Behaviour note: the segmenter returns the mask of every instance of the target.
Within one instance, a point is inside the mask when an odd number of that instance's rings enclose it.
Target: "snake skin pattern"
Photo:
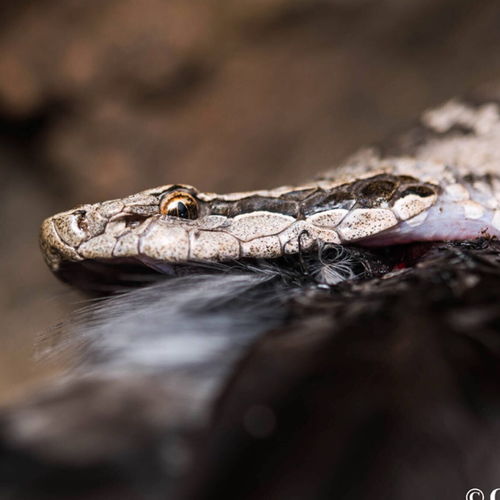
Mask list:
[[[116,200],[84,205],[45,219],[41,231],[41,247],[46,261],[53,272],[58,273],[63,264],[91,261],[116,263],[134,261],[155,268],[179,263],[232,261],[244,258],[274,258],[309,250],[322,244],[352,244],[376,246],[424,241],[459,240],[500,236],[500,149],[491,146],[500,143],[500,110],[495,102],[474,105],[453,99],[439,108],[424,113],[419,126],[413,130],[411,155],[399,155],[396,147],[386,152],[367,148],[351,158],[342,166],[324,174],[316,181],[300,186],[287,186],[269,190],[224,194],[203,193],[187,185],[166,185]],[[190,197],[197,209],[194,217],[185,218],[161,213],[162,200],[176,193]]]

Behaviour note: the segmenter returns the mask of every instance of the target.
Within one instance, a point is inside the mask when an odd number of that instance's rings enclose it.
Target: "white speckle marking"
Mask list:
[[[139,252],[154,259],[172,261],[184,261],[188,259],[189,251],[189,238],[186,230],[173,224],[169,224],[161,219],[157,219],[148,229],[139,242]]]
[[[415,194],[410,194],[398,200],[394,204],[393,210],[397,217],[402,220],[407,220],[417,215],[433,205],[436,199],[436,195],[425,197],[419,196]]]
[[[283,231],[292,225],[296,220],[292,217],[281,214],[264,211],[257,211],[251,213],[239,215],[234,218],[228,231],[242,242],[249,241],[253,239],[268,236],[275,235]]]
[[[241,248],[242,256],[245,257],[268,258],[274,258],[279,257],[282,253],[281,243],[277,236],[269,236],[255,239],[249,242],[241,242]]]
[[[102,257],[103,256],[111,256],[114,247],[116,243],[115,237],[105,234],[97,236],[84,243],[78,248],[78,252],[85,258],[89,258],[89,259]]]
[[[466,219],[479,219],[484,215],[484,211],[483,207],[479,204],[473,201],[467,200],[462,203],[463,208],[464,210],[464,214]]]
[[[350,211],[343,209],[335,209],[322,212],[312,215],[307,218],[307,221],[315,225],[315,226],[332,228],[337,226],[344,218],[348,213]]]
[[[137,234],[134,232],[129,232],[119,238],[114,248],[113,252],[113,256],[118,257],[122,257],[133,256],[137,255],[139,251],[138,248],[139,239]]]
[[[331,229],[323,228],[319,228],[313,227],[311,229],[311,233],[314,238],[323,242],[324,243],[340,244],[341,242],[340,238],[337,232]]]
[[[193,230],[190,235],[190,258],[196,260],[214,260],[219,259],[224,260],[235,259],[239,257],[240,252],[239,243],[237,239],[229,234],[217,231],[213,231]]]
[[[124,208],[123,203],[119,200],[113,200],[107,201],[102,203],[99,208],[99,212],[105,217],[111,217],[121,212]]]
[[[299,250],[299,237],[300,239],[300,249],[306,250],[312,247],[315,241],[313,237],[313,229],[310,224],[303,220],[295,222],[292,226],[280,234],[279,237],[285,253],[290,254],[297,253]]]
[[[392,211],[385,209],[355,209],[349,213],[338,227],[342,241],[351,241],[371,236],[391,227],[396,226],[398,222]]]
[[[451,100],[439,108],[428,111],[423,115],[423,120],[426,125],[441,133],[444,133],[454,126],[459,125],[472,128],[479,135],[489,133],[498,122],[499,118],[497,104],[485,104],[476,109],[455,100]]]
[[[214,215],[209,215],[198,220],[198,228],[204,230],[211,230],[219,228],[227,224],[228,219],[224,216]]]
[[[445,191],[448,196],[454,201],[464,201],[469,199],[470,195],[466,188],[460,184],[454,183],[446,186]]]

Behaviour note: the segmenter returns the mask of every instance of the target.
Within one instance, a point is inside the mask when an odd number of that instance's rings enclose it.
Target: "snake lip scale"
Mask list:
[[[412,156],[381,157],[374,153],[362,155],[311,183],[268,190],[225,194],[203,193],[188,185],[164,185],[120,199],[84,205],[48,218],[42,224],[40,242],[45,259],[51,270],[69,282],[90,263],[111,269],[124,264],[138,269],[151,268],[169,274],[178,266],[190,263],[216,263],[238,261],[242,259],[274,259],[309,251],[325,244],[370,246],[387,246],[418,242],[459,240],[500,236],[500,161],[482,161],[477,151],[472,165],[453,161],[452,138],[446,137],[434,145],[441,154],[420,152]],[[470,109],[459,103],[448,103],[449,123],[433,122],[431,114],[425,115],[429,126],[442,133],[468,118],[478,129],[471,139],[471,155],[484,141],[500,139],[500,122],[496,105],[487,127],[481,120],[493,108]],[[446,116],[442,109],[438,117]],[[61,272],[70,267],[72,272]]]

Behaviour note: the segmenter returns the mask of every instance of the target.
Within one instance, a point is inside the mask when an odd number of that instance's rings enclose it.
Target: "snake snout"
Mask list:
[[[49,266],[54,271],[58,271],[61,261],[68,260],[74,261],[81,259],[75,249],[84,236],[81,228],[80,228],[76,217],[68,213],[64,213],[47,219],[42,223],[40,235],[40,246],[45,260]]]
[[[78,251],[81,244],[103,231],[108,220],[90,206],[83,206],[70,211],[59,213],[45,220],[42,224],[40,238],[42,251],[47,262],[52,270],[57,270],[61,262],[66,261],[80,261],[82,258]]]

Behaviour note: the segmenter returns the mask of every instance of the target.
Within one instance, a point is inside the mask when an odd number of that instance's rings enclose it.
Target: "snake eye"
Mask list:
[[[187,192],[173,192],[165,195],[160,201],[160,210],[161,214],[171,216],[187,219],[196,219],[198,215],[198,204],[195,198]]]

